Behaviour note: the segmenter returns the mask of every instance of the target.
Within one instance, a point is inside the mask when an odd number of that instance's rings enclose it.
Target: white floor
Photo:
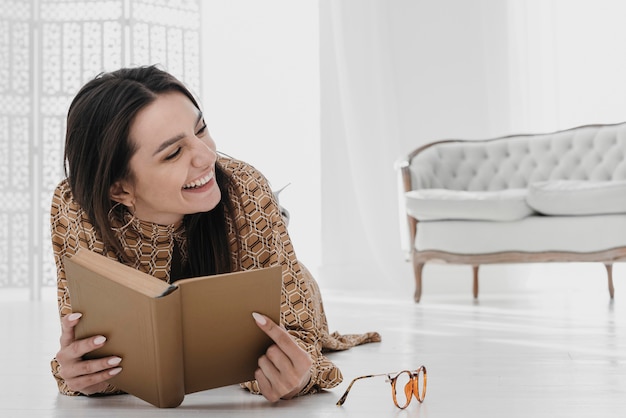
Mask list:
[[[361,289],[359,297],[345,290],[322,289],[331,329],[346,333],[378,330],[384,341],[329,355],[343,370],[345,382],[333,390],[273,405],[236,387],[228,387],[191,395],[176,410],[159,410],[129,395],[103,398],[69,397],[58,395],[47,364],[57,350],[58,322],[53,295],[45,293],[43,302],[15,302],[6,291],[0,297],[0,357],[3,361],[0,383],[0,417],[108,417],[205,416],[236,417],[240,416],[281,417],[371,416],[380,417],[625,417],[626,409],[626,283],[616,276],[616,299],[611,303],[605,289],[560,291],[548,290],[518,294],[481,294],[479,302],[473,302],[470,293],[459,295],[424,294],[422,304],[413,304],[410,294],[378,296]],[[389,384],[382,378],[366,379],[356,383],[343,408],[334,405],[353,377],[417,367],[423,363],[429,368],[428,392],[424,404],[413,403],[403,412],[392,405]]]

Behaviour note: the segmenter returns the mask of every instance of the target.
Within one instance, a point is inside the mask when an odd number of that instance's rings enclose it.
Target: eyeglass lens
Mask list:
[[[410,403],[414,395],[419,402],[423,402],[425,395],[425,370],[421,368],[418,370],[413,372],[405,370],[399,373],[392,381],[392,393],[395,405],[402,409],[406,408]]]

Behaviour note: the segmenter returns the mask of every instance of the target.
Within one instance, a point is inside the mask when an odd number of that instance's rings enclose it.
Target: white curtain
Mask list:
[[[513,131],[548,131],[595,123],[612,123],[626,121],[626,55],[622,52],[626,41],[626,26],[623,18],[626,14],[626,2],[619,0],[531,0],[521,1],[509,0],[509,10],[507,19],[509,23],[511,75],[511,126]]]
[[[396,177],[393,166],[398,157],[431,140],[450,138],[485,138],[508,134],[549,131],[589,123],[626,121],[626,55],[621,52],[626,41],[625,3],[619,0],[588,1],[584,0],[391,0],[320,0],[322,216],[322,280],[364,287],[412,286],[412,266],[404,261],[398,225],[405,225],[399,213]],[[426,273],[428,290],[468,291],[470,272],[464,269],[429,267]],[[522,286],[528,267],[498,266],[483,270],[482,277],[498,277],[492,282],[488,279],[483,289]],[[434,280],[439,274],[445,275],[445,280]]]
[[[322,0],[320,10],[321,37],[322,169],[322,276],[325,280],[342,282],[364,287],[412,287],[412,274],[401,247],[400,226],[405,227],[405,220],[399,213],[397,179],[394,163],[402,156],[427,141],[449,136],[466,137],[489,135],[495,129],[502,129],[507,125],[505,119],[496,116],[509,113],[501,105],[507,71],[495,71],[506,66],[505,45],[497,35],[507,28],[500,19],[506,15],[506,6],[495,0],[470,2],[447,0],[432,2],[365,0],[332,1]]]
[[[389,47],[388,8],[384,1],[367,0],[355,2],[322,1],[320,12],[321,27],[322,117],[322,258],[323,280],[336,279],[346,283],[358,278],[362,284],[364,275],[371,279],[385,278],[388,260],[400,260],[396,199],[395,178],[393,163],[399,154],[397,97],[394,82],[392,52]]]

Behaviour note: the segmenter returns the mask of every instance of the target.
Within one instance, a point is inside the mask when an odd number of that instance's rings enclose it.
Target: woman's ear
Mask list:
[[[130,186],[126,181],[121,180],[113,183],[110,188],[110,198],[114,201],[122,204],[130,208],[132,208],[134,204],[134,195]]]

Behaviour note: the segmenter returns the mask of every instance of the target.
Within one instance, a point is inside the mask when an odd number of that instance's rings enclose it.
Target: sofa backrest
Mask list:
[[[448,140],[435,142],[424,146],[413,152],[408,158],[412,188],[439,188],[455,190],[484,191],[525,188],[532,182],[550,180],[590,180],[595,181],[626,180],[626,123],[610,125],[589,125],[547,134],[516,135],[485,140]]]

